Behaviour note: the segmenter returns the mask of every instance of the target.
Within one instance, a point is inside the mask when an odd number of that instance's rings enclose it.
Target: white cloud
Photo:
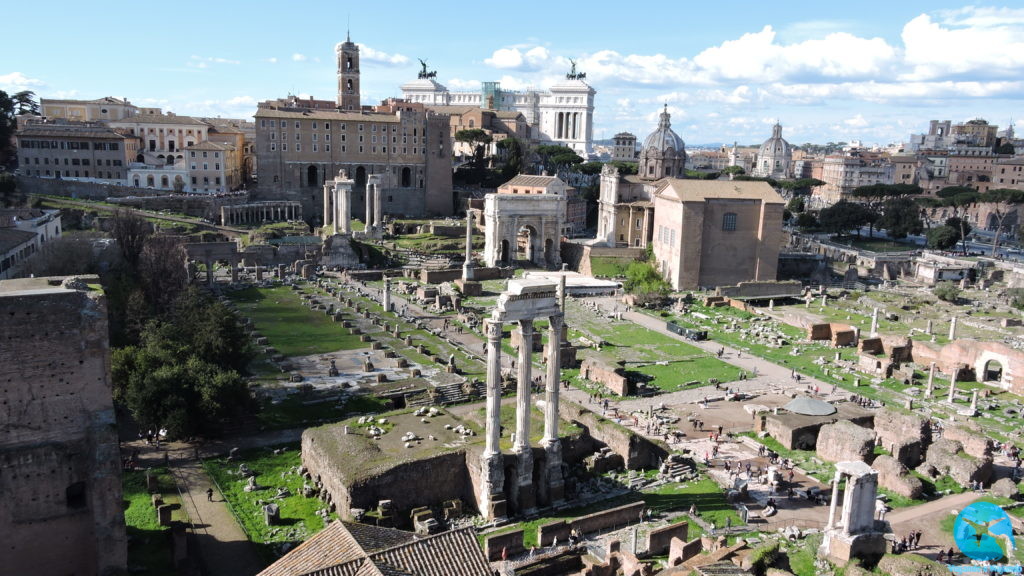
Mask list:
[[[248,118],[252,117],[256,109],[257,100],[251,96],[243,95],[229,98],[225,100],[213,99],[183,103],[180,107],[173,107],[181,113],[194,116],[207,117]],[[167,101],[161,101],[161,106],[167,107]]]
[[[989,13],[966,12],[960,11],[961,18],[955,20],[947,18],[940,22],[934,21],[931,16],[924,14],[913,19],[904,26],[902,36],[905,47],[905,63],[910,69],[900,77],[907,80],[926,80],[951,77],[970,73],[983,77],[1019,77],[1024,67],[1024,11],[1016,11],[1003,23]]]
[[[776,34],[771,26],[765,26],[760,32],[743,34],[739,39],[727,41],[718,46],[709,48],[694,57],[693,61],[714,79],[766,82],[807,75],[834,78],[848,78],[867,77],[881,73],[895,62],[898,51],[880,38],[861,38],[845,32],[833,32],[820,39],[812,39],[797,43],[783,45],[776,42]]]
[[[360,44],[360,60],[366,62],[371,62],[388,66],[403,66],[408,64],[410,60],[407,56],[400,54],[391,54],[381,51],[376,50],[364,44]]]
[[[292,61],[299,62],[306,61],[308,57],[300,53],[293,53],[291,57]]]
[[[236,65],[240,64],[240,61],[219,57],[204,57],[196,55],[192,55],[190,58],[190,65],[196,65],[200,63],[205,64],[229,64]]]
[[[523,71],[537,71],[548,66],[553,60],[548,49],[542,46],[524,47],[511,47],[495,50],[490,57],[483,60],[486,64],[499,69],[509,69]]]
[[[267,62],[272,64],[276,64],[278,62],[278,58],[274,57],[273,57],[266,59]]]
[[[869,124],[862,114],[858,114],[853,117],[845,120],[843,122],[846,126],[860,128],[866,127]]]
[[[478,80],[465,80],[458,78],[452,78],[446,81],[446,86],[451,89],[456,90],[470,90],[479,89],[482,83]]]
[[[0,89],[11,92],[34,89],[46,86],[45,82],[39,79],[31,78],[27,77],[20,72],[11,72],[11,73],[0,75]]]

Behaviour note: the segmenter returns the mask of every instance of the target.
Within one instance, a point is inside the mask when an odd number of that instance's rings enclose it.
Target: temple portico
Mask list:
[[[323,216],[324,226],[330,227],[332,234],[351,234],[351,196],[354,185],[354,181],[348,177],[347,170],[341,169],[335,179],[326,181],[323,190],[323,200],[324,212]]]
[[[564,484],[561,467],[561,447],[558,435],[558,400],[560,377],[560,340],[564,318],[559,303],[558,286],[543,280],[514,279],[509,281],[507,291],[500,296],[491,317],[484,324],[487,341],[487,385],[486,444],[481,459],[481,513],[490,519],[502,518],[509,512],[530,513],[537,509],[538,495],[543,503],[559,503],[564,497]],[[507,322],[517,323],[520,339],[517,361],[516,424],[511,451],[515,457],[514,474],[506,478],[504,470],[504,457],[500,452],[501,354],[502,325]],[[545,456],[543,471],[540,475],[542,486],[534,486],[534,456],[530,441],[532,361],[533,320],[545,317],[549,322],[548,341],[556,344],[546,348],[547,376],[544,411],[544,435],[541,441]],[[506,493],[511,501],[505,502]]]
[[[824,540],[819,553],[843,565],[853,558],[877,560],[886,552],[886,543],[883,529],[876,525],[875,514],[878,483],[878,472],[862,461],[837,462],[835,476],[833,480],[830,507]],[[845,481],[842,508],[837,521],[837,514],[840,486]]]
[[[296,201],[268,201],[252,203],[224,206],[220,208],[221,225],[257,225],[267,222],[292,221],[302,219],[301,203]]]

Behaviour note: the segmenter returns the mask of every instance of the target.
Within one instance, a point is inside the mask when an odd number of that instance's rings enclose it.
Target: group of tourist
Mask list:
[[[895,540],[893,547],[893,553],[898,554],[912,550],[918,550],[922,533],[922,532],[918,530],[911,532],[907,535],[899,539]]]

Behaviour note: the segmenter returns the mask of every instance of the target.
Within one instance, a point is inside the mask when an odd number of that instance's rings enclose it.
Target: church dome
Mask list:
[[[777,122],[773,127],[773,132],[771,137],[762,144],[759,150],[758,156],[762,158],[771,157],[791,156],[791,146],[786,140],[782,138],[782,126]]]
[[[667,104],[660,116],[658,128],[647,137],[644,142],[643,150],[649,153],[654,152],[663,154],[670,149],[677,155],[685,152],[685,142],[670,128],[670,115],[667,110]]]

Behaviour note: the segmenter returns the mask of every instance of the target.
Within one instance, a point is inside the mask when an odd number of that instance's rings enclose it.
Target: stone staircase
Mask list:
[[[457,383],[442,384],[434,388],[438,394],[435,400],[432,401],[429,392],[422,392],[414,396],[407,398],[407,407],[414,407],[436,405],[446,405],[462,403],[470,400],[469,396],[462,390],[462,383]],[[486,397],[486,384],[483,382],[479,382],[474,385],[476,392],[476,398],[481,399]]]

